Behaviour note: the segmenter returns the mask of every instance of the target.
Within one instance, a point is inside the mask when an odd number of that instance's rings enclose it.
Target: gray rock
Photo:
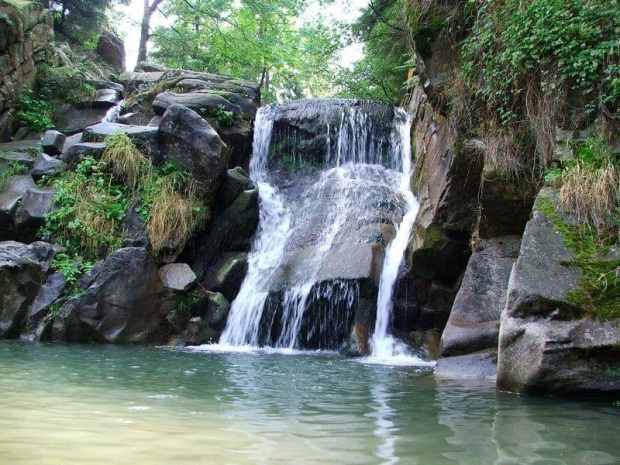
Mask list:
[[[196,284],[197,280],[196,276],[188,264],[181,263],[174,263],[165,265],[159,269],[159,274],[164,286],[173,291],[180,292],[184,292],[188,291]]]
[[[144,61],[137,64],[134,69],[134,72],[160,72],[162,73],[168,70],[168,68],[164,66],[157,64]]]
[[[189,320],[186,338],[186,345],[202,345],[215,340],[217,333],[209,327],[206,321],[200,317],[195,317]]]
[[[129,207],[125,217],[123,220],[123,230],[132,237],[136,238],[141,237],[145,235],[146,225],[139,212],[139,209],[142,205],[140,198],[135,198],[132,202]]]
[[[118,76],[119,83],[122,84],[129,94],[136,92],[142,88],[154,85],[161,80],[164,73],[163,71],[154,71],[150,72],[125,72]]]
[[[478,249],[472,254],[441,339],[441,353],[442,357],[467,354],[485,349],[497,348],[498,341],[500,316],[506,301],[506,291],[511,270],[519,251],[520,238],[513,236],[507,236],[480,242]]]
[[[61,170],[62,166],[62,161],[45,154],[40,154],[38,158],[36,159],[31,175],[35,181],[40,180],[43,176],[56,174]]]
[[[151,120],[151,117],[147,116],[142,113],[138,112],[127,113],[119,116],[115,122],[122,124],[133,125],[148,125]]]
[[[44,135],[41,144],[42,142],[43,149],[46,154],[55,156],[62,153],[64,144],[66,140],[66,135],[58,131],[54,130],[47,130]]]
[[[0,144],[0,152],[9,153],[20,153],[28,155],[37,156],[40,152],[40,139],[34,140],[23,140],[1,143]]]
[[[227,170],[221,186],[218,192],[221,200],[221,204],[225,206],[229,206],[241,195],[243,191],[256,189],[256,186],[244,169],[238,166],[234,168]]]
[[[83,132],[82,142],[102,142],[105,138],[113,135],[119,132],[126,134],[137,147],[141,150],[151,154],[155,158],[158,152],[157,143],[157,139],[158,129],[153,127],[145,126],[134,126],[108,122],[104,122],[89,127]]]
[[[506,307],[502,313],[499,340],[497,388],[501,390],[523,393],[554,394],[599,393],[620,393],[620,379],[617,374],[620,369],[620,319],[600,321],[580,317],[584,311],[567,300],[567,293],[579,285],[581,274],[580,269],[565,265],[575,254],[563,244],[562,234],[556,231],[553,223],[540,209],[541,202],[556,202],[558,194],[549,189],[542,189],[535,205],[533,217],[527,224],[523,238],[520,255],[513,268],[508,287]],[[557,211],[559,217],[564,217],[564,212]]]
[[[105,143],[101,142],[81,142],[73,145],[62,154],[61,158],[64,163],[69,164],[77,164],[85,158],[88,157],[92,157],[98,159],[103,155],[106,147]]]
[[[19,240],[28,243],[35,241],[37,238],[39,228],[44,225],[46,215],[53,210],[53,202],[54,190],[33,187],[26,192],[21,203],[17,209],[14,218],[15,232]]]
[[[0,152],[0,172],[7,168],[10,164],[17,164],[26,168],[30,169],[34,166],[35,156],[26,153],[14,152]]]
[[[87,102],[91,106],[99,108],[109,108],[117,104],[119,100],[119,95],[117,91],[113,89],[100,89],[94,97],[94,98]]]
[[[0,142],[10,141],[17,128],[17,121],[14,115],[14,112],[10,110],[0,113]]]
[[[52,246],[42,242],[38,242],[28,245],[16,242],[8,241],[0,243],[0,338],[18,338],[29,308],[35,299],[42,285],[46,280],[46,276],[49,269],[55,252]]]
[[[220,293],[208,292],[207,311],[205,316],[205,320],[209,326],[211,328],[219,333],[224,330],[227,320],[230,308],[230,304],[224,295]]]
[[[71,135],[82,132],[87,128],[100,122],[106,116],[107,108],[79,108],[69,104],[65,104],[56,112],[53,117],[54,126],[64,134]]]
[[[239,291],[248,269],[247,253],[239,252],[234,253],[224,253],[220,258],[207,272],[203,284],[207,290],[218,292],[224,295],[228,301],[232,302]]]
[[[228,161],[228,151],[226,146],[212,127],[194,111],[182,105],[175,104],[170,106],[164,115],[159,130],[159,140],[162,162],[175,161],[180,169],[187,170],[199,184],[199,190],[204,195],[212,195],[219,186],[221,177],[226,169]],[[157,128],[148,128],[157,132]]]
[[[205,93],[194,92],[183,94],[179,94],[166,92],[158,95],[152,103],[153,109],[156,115],[163,115],[170,106],[176,104],[181,104],[193,110],[202,116],[205,117],[218,111],[227,111],[239,116],[244,113],[238,106],[231,103],[222,96],[204,92]]]
[[[463,355],[441,358],[437,362],[434,374],[438,378],[461,379],[495,379],[497,375],[497,354],[495,349],[490,349],[480,352],[470,353]]]
[[[108,256],[88,289],[81,295],[68,301],[60,311],[64,317],[64,339],[71,342],[145,343],[162,343],[166,341],[165,326],[165,318],[176,305],[173,295],[164,285],[160,279],[157,267],[147,247],[128,247],[117,250]]]
[[[66,278],[60,273],[53,273],[48,278],[44,285],[40,288],[34,300],[28,310],[21,335],[22,339],[33,340],[40,340],[42,335],[47,328],[41,327],[40,323],[44,320],[51,320],[50,316],[51,307],[62,295],[66,287]]]
[[[125,66],[125,53],[124,44],[122,40],[111,33],[106,31],[101,36],[98,41],[96,49],[97,54],[102,57],[105,61],[118,71],[124,70]]]
[[[82,134],[83,133],[77,133],[70,136],[68,136],[64,144],[63,149],[63,153],[60,158],[62,159],[64,154],[72,147],[77,144],[81,142]]]
[[[36,186],[31,176],[25,175],[23,176],[13,176],[9,178],[4,186],[0,191],[0,240],[14,239],[13,220],[14,214],[18,207],[20,201],[29,189]]]

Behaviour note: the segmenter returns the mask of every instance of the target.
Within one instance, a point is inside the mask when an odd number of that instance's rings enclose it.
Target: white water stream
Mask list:
[[[341,281],[327,288],[318,285],[327,261],[344,239],[350,223],[385,201],[397,202],[395,215],[400,221],[396,226],[397,234],[386,250],[379,288],[376,324],[371,342],[372,357],[366,360],[375,363],[396,363],[419,364],[422,360],[409,355],[405,345],[389,335],[393,289],[418,209],[418,204],[409,188],[411,157],[409,138],[410,120],[402,110],[396,110],[387,159],[380,138],[376,137],[372,118],[363,110],[353,107],[343,109],[339,125],[331,131],[327,126],[327,151],[324,157],[326,167],[304,192],[300,203],[293,206],[276,186],[269,169],[269,159],[274,129],[274,108],[264,107],[259,110],[255,123],[254,150],[250,166],[250,176],[259,186],[260,219],[259,226],[249,257],[248,273],[237,297],[232,304],[227,325],[215,350],[270,345],[278,349],[290,350],[298,348],[303,319],[309,303],[322,299],[326,300],[332,313],[342,303],[350,308],[356,300],[358,289],[356,284]],[[293,247],[314,229],[318,231],[313,238],[311,252],[290,266],[289,255],[304,248]],[[280,305],[281,313],[269,313],[271,292],[282,282]],[[335,320],[326,319],[309,332],[311,337],[318,331],[328,331]],[[321,224],[317,225],[317,208]]]

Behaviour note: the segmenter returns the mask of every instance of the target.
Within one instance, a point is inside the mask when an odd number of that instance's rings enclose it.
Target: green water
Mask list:
[[[620,463],[620,408],[607,403],[580,402],[543,398],[527,398],[495,393],[492,385],[481,381],[453,382],[437,380],[428,372],[409,367],[372,366],[331,354],[288,355],[257,353],[220,354],[187,352],[153,348],[47,345],[1,342],[0,347],[0,463],[67,464],[71,463],[150,464],[160,463],[267,464],[367,464],[388,463],[417,464],[524,464],[589,464]]]

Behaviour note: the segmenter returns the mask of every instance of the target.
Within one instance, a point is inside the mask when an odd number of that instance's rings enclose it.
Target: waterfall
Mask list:
[[[372,277],[378,251],[385,248],[384,268],[376,273],[379,289],[377,322],[371,344],[374,355],[381,357],[388,351],[394,353],[398,345],[388,334],[391,315],[392,290],[418,207],[408,186],[411,167],[409,136],[410,120],[404,111],[382,106],[383,115],[389,113],[388,123],[364,106],[337,100],[329,110],[338,114],[322,126],[324,148],[318,168],[300,148],[303,143],[302,130],[292,125],[284,126],[279,123],[282,107],[268,106],[260,109],[256,117],[250,175],[259,188],[260,222],[248,259],[248,272],[237,297],[232,303],[226,327],[220,338],[219,347],[266,346],[287,349],[314,347],[334,350],[341,349],[346,342],[357,303],[367,289],[363,283]],[[323,113],[309,101],[303,103],[314,116],[308,116],[309,120],[319,119]],[[363,252],[365,261],[356,256]]]

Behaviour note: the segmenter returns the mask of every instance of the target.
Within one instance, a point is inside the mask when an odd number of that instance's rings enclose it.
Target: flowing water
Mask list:
[[[392,367],[369,365],[328,353],[297,353],[293,356],[267,352],[207,354],[165,349],[103,346],[27,344],[0,340],[0,462],[8,464],[250,464],[534,464],[619,464],[620,450],[617,437],[620,430],[620,408],[607,403],[575,402],[550,398],[528,398],[493,392],[493,385],[481,381],[455,382],[437,380],[427,371],[410,367]]]
[[[295,197],[277,188],[278,178],[270,166],[271,149],[285,140],[299,142],[298,135],[288,130],[283,134],[274,134],[275,111],[273,107],[260,108],[255,123],[254,151],[250,165],[250,176],[259,185],[260,201],[260,223],[249,259],[249,270],[239,294],[233,303],[227,325],[220,339],[220,347],[261,346],[296,349],[318,339],[320,348],[339,349],[345,338],[359,290],[359,283],[333,279],[331,284],[316,284],[326,282],[328,262],[342,244],[354,242],[349,236],[356,221],[373,222],[379,214],[390,215],[398,233],[388,247],[380,281],[376,324],[372,344],[374,359],[388,361],[393,357],[406,355],[405,346],[390,336],[392,290],[419,206],[409,188],[411,157],[409,138],[410,120],[403,110],[393,110],[393,122],[388,144],[378,133],[376,117],[366,109],[346,106],[341,109],[339,124],[326,130],[327,141],[321,169],[314,177],[297,176],[296,183],[305,184]],[[327,303],[321,321],[307,322],[307,308],[322,299]],[[277,304],[269,301],[274,292],[282,292]],[[293,163],[302,163],[301,155],[294,152],[291,157]],[[311,326],[303,333],[302,326]]]

